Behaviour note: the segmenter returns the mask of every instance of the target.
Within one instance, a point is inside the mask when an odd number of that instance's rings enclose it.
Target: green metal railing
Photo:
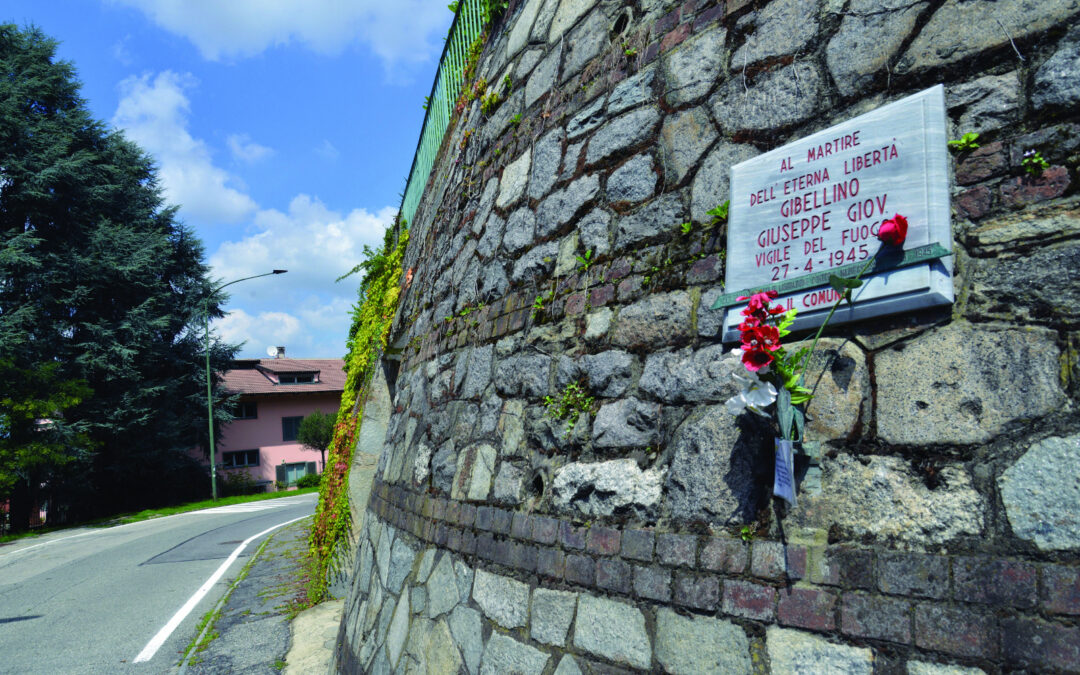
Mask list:
[[[410,171],[399,214],[411,224],[431,172],[461,89],[464,70],[467,62],[469,48],[483,30],[485,0],[460,0],[459,6],[446,41],[433,84],[418,144]]]

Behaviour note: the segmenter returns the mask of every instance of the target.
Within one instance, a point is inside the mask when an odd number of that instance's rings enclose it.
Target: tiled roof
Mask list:
[[[241,394],[288,394],[338,392],[343,392],[346,378],[343,359],[249,359],[236,362],[237,367],[224,372],[223,387],[230,392]],[[275,381],[278,375],[285,373],[318,373],[318,382],[302,383],[280,384]]]

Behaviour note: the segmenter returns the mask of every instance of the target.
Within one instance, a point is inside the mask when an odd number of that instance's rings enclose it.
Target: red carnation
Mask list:
[[[908,228],[908,223],[906,218],[899,214],[895,214],[893,218],[883,221],[880,226],[877,237],[885,244],[891,246],[902,246],[906,239]]]

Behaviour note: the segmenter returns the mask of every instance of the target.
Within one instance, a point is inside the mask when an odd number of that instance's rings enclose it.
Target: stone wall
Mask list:
[[[703,1],[527,0],[513,3],[484,48],[478,72],[494,86],[510,77],[513,93],[488,117],[474,104],[453,122],[412,227],[405,265],[414,271],[395,320],[394,342],[401,349],[385,442],[359,545],[336,656],[344,672],[607,673],[628,671],[917,673],[1080,672],[1080,426],[1075,407],[1080,384],[1080,220],[1076,195],[1080,140],[1080,0],[751,0]],[[771,501],[771,432],[767,425],[725,412],[739,362],[719,340],[720,314],[709,309],[722,287],[725,233],[706,212],[727,198],[729,166],[940,82],[945,84],[951,138],[980,132],[981,149],[952,155],[955,306],[838,327],[819,347],[807,438],[822,442],[821,461],[802,467],[798,508],[787,510]],[[561,397],[569,384],[579,384],[596,402],[574,425],[546,416],[545,396]],[[1051,165],[1038,177],[1022,170],[1023,153],[1034,147]]]

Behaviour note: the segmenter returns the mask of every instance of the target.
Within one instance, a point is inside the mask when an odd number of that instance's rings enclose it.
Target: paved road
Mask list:
[[[316,495],[308,495],[205,510],[104,529],[75,529],[0,547],[0,673],[36,674],[130,673],[165,673],[171,670],[194,635],[197,622],[215,604],[271,527],[313,514]],[[163,630],[186,604],[194,606],[168,636]],[[207,584],[248,538],[253,538],[214,583]],[[191,600],[203,585],[209,589],[197,603]],[[155,637],[161,645],[154,651]]]

